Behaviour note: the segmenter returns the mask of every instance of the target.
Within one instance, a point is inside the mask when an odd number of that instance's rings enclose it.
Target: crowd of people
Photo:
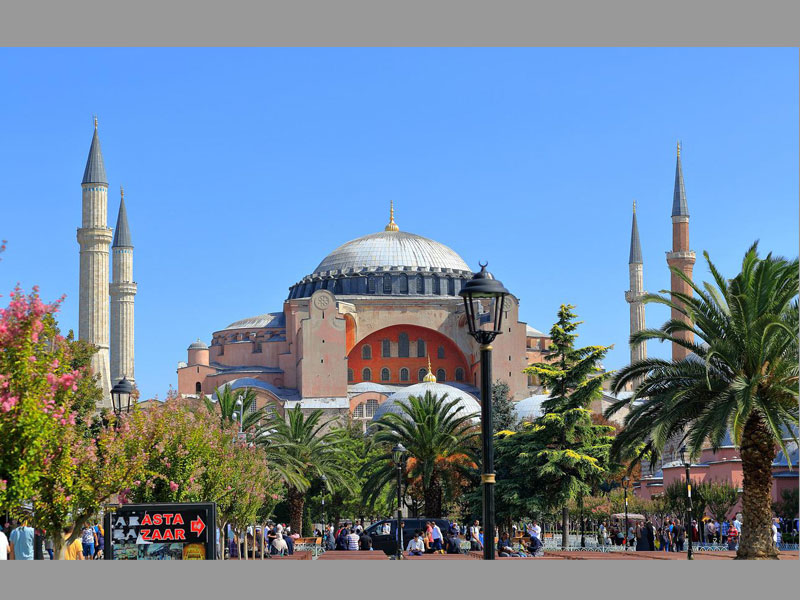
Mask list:
[[[50,560],[54,560],[54,550],[53,535],[45,531],[35,529],[28,524],[26,519],[18,521],[8,520],[0,531],[0,560],[41,560],[46,555]],[[104,540],[104,532],[100,522],[96,520],[95,525],[87,524],[82,528],[79,536],[67,545],[66,540],[72,536],[73,531],[71,527],[64,528],[60,533],[63,541],[62,545],[66,544],[63,559],[68,560],[97,560],[103,558]]]

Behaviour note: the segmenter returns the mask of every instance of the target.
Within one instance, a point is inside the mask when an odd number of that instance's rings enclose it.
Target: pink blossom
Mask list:
[[[169,484],[170,489],[172,492],[176,492],[178,490],[179,486],[178,484],[172,481],[170,481]]]

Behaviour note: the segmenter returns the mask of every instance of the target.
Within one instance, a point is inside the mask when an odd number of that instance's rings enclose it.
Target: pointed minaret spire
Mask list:
[[[94,120],[94,131],[89,153],[82,181],[82,184],[92,183],[108,185],[97,129],[97,118],[95,115]]]
[[[390,222],[385,226],[385,231],[392,231],[396,232],[400,230],[399,229],[398,225],[395,223],[394,218],[393,199],[390,203]]]
[[[636,203],[634,200],[633,205],[633,212],[631,236],[629,264],[638,264],[642,263],[642,258],[640,241],[636,215]]]
[[[630,306],[630,335],[645,329],[645,310],[643,300],[645,293],[643,289],[643,265],[636,213],[636,204],[634,200],[633,210],[629,264],[629,279],[630,289],[625,293],[625,297]],[[647,355],[645,343],[640,343],[635,345],[630,345],[630,364],[634,363],[644,359]],[[635,382],[634,387],[639,383]]]
[[[109,287],[111,302],[111,334],[110,339],[111,379],[115,384],[125,376],[129,382],[135,382],[134,371],[134,299],[137,292],[137,285],[133,279],[133,249],[124,198],[124,189],[120,186],[120,204],[112,247],[113,261],[113,273],[112,282]]]
[[[689,216],[688,207],[685,191],[681,160],[681,146],[680,141],[677,144],[677,152],[676,167],[673,199],[672,216]]]
[[[118,216],[113,240],[112,247],[126,247],[133,248],[131,238],[124,199],[124,190],[122,186],[120,188],[120,202]]]

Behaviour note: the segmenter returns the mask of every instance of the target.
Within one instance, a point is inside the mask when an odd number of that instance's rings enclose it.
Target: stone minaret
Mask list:
[[[80,249],[79,322],[79,338],[95,345],[99,350],[92,358],[91,366],[94,373],[99,375],[99,382],[103,390],[102,407],[111,407],[110,390],[109,346],[109,247],[112,237],[111,229],[107,227],[107,197],[108,185],[97,130],[97,118],[94,120],[94,132],[82,182],[82,225],[76,233]]]
[[[133,249],[124,200],[124,190],[120,188],[120,206],[112,245],[113,261],[113,280],[110,286],[111,306],[111,379],[113,384],[125,377],[134,384],[134,297],[137,291],[137,285],[133,280]]]
[[[645,328],[645,310],[642,298],[646,293],[643,289],[643,263],[636,214],[636,205],[634,201],[633,210],[629,264],[630,289],[624,293],[626,300],[630,305],[630,331],[631,335]],[[645,343],[630,345],[630,364],[646,358],[647,353]]]
[[[681,149],[679,141],[677,147],[677,158],[672,212],[673,242],[672,251],[667,253],[667,262],[670,267],[676,267],[691,279],[695,260],[695,254],[689,247],[689,215],[685,192],[680,155]],[[673,273],[671,273],[671,292],[679,292],[689,296],[693,293],[690,286]],[[682,360],[689,354],[688,350],[676,344],[672,344],[672,360]],[[679,312],[673,309],[671,315],[673,319],[686,319]],[[684,340],[693,341],[693,334],[687,332],[680,335]]]

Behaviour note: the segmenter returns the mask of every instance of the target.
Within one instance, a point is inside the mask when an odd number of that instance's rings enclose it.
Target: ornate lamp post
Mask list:
[[[624,497],[625,523],[625,530],[624,537],[625,551],[628,551],[628,541],[629,543],[628,534],[629,527],[628,512],[628,502],[627,498],[628,484],[630,480],[627,475],[623,477]]]
[[[392,457],[397,469],[397,500],[398,504],[397,509],[397,540],[396,559],[399,560],[403,558],[402,509],[402,494],[401,490],[402,474],[404,459],[407,450],[400,442],[392,448]]]
[[[115,415],[119,418],[123,413],[126,414],[130,412],[133,387],[126,377],[124,377],[114,385],[110,391],[111,393],[113,408]]]
[[[681,460],[685,468],[687,495],[687,511],[685,533],[688,539],[687,556],[687,560],[693,560],[693,555],[692,536],[693,532],[692,521],[692,502],[691,493],[690,470],[691,457],[686,455],[686,447],[682,446],[679,451]]]
[[[480,345],[481,383],[481,416],[483,461],[481,478],[483,487],[484,553],[484,560],[495,560],[495,525],[494,492],[495,477],[493,461],[493,433],[491,375],[491,343],[502,331],[501,327],[505,308],[505,300],[508,290],[486,270],[487,263],[480,264],[481,270],[473,275],[472,279],[465,284],[459,294],[464,300],[469,333]],[[489,300],[489,312],[483,312],[482,300]]]

